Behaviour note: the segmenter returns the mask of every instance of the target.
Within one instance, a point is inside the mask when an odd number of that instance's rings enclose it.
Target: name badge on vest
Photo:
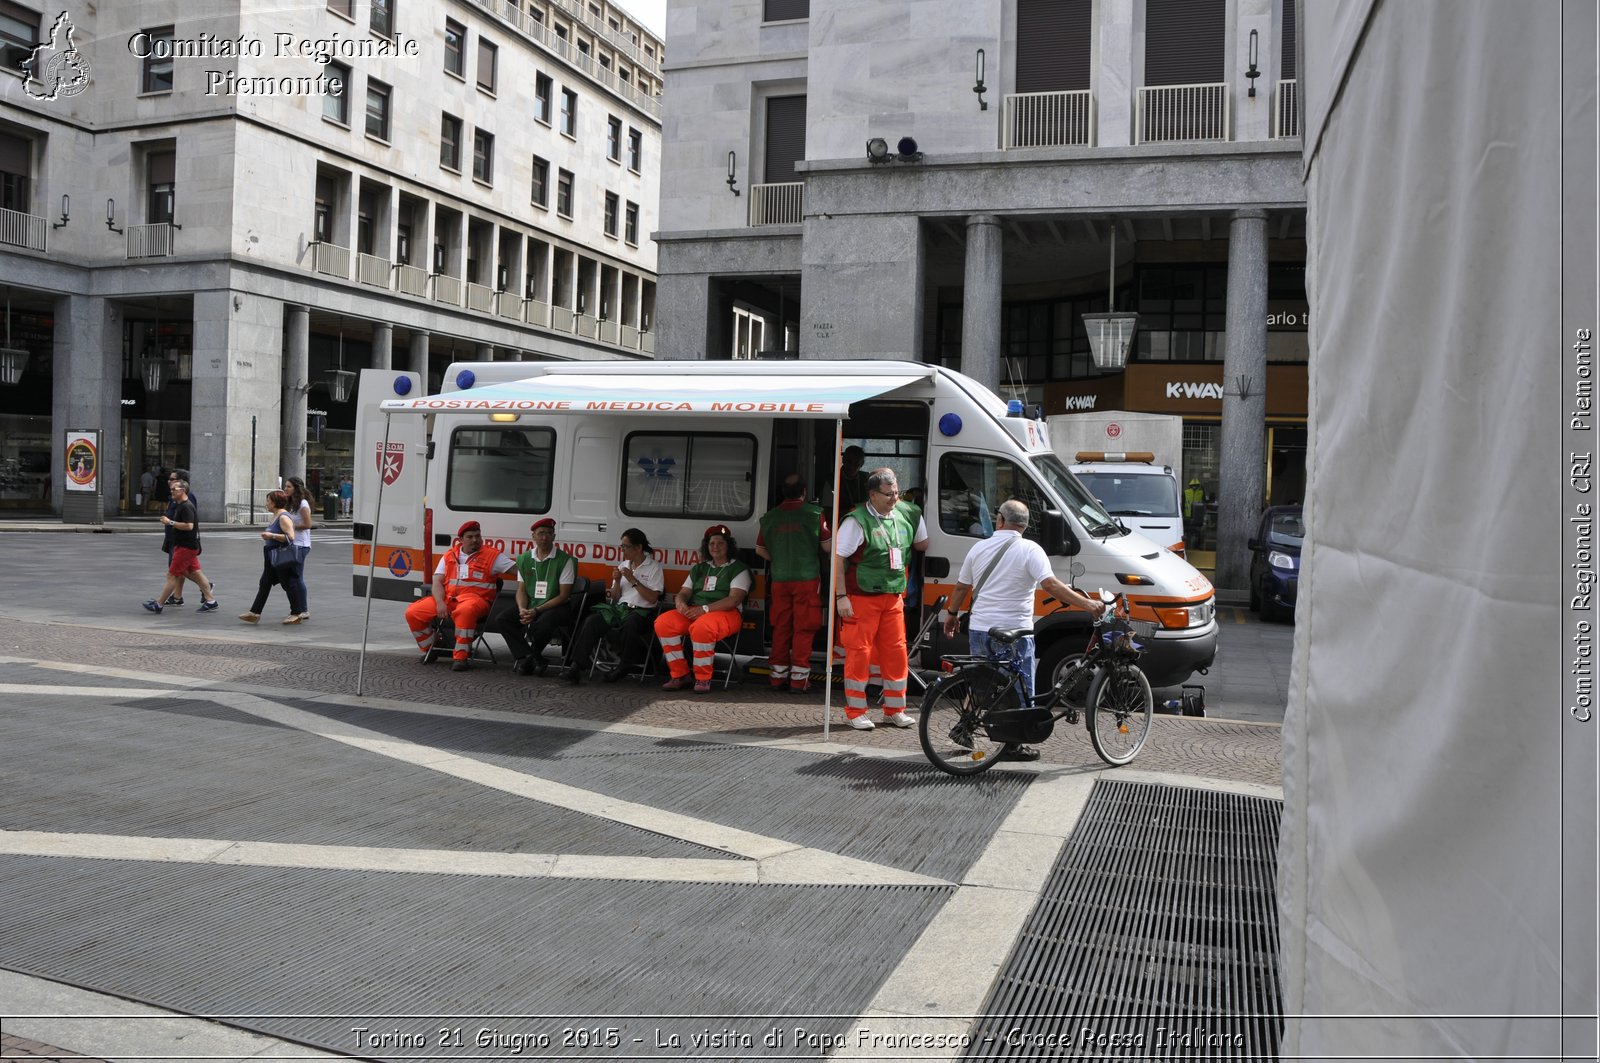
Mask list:
[[[714,592],[717,588],[717,577],[714,575],[707,575],[704,579],[703,586],[703,590],[709,592]]]
[[[904,566],[901,548],[897,546],[892,546],[889,551],[889,567],[893,570],[901,570]]]
[[[534,596],[538,601],[543,602],[548,596],[548,581],[544,580],[537,580],[534,586]]]

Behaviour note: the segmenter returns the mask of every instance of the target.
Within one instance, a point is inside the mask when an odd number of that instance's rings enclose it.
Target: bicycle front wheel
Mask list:
[[[958,776],[975,775],[997,763],[1004,744],[989,737],[985,719],[988,712],[1019,707],[1019,698],[1010,676],[998,668],[979,664],[964,668],[935,682],[925,694],[919,721],[919,734],[922,747],[929,760],[942,771]]]
[[[1100,670],[1089,689],[1086,723],[1092,744],[1097,754],[1109,765],[1124,765],[1136,757],[1148,737],[1153,711],[1153,698],[1150,685],[1142,670],[1132,664],[1115,664]]]

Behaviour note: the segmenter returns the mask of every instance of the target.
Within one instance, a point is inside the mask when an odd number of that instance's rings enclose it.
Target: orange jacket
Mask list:
[[[496,548],[484,545],[467,558],[468,573],[466,578],[458,578],[460,559],[460,542],[452,546],[443,559],[445,582],[446,600],[479,597],[487,603],[492,603],[497,593],[496,578],[492,569],[501,554]]]

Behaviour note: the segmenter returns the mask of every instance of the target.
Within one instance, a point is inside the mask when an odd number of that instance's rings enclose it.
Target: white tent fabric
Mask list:
[[[1594,814],[1564,807],[1559,754],[1566,730],[1560,489],[1566,468],[1558,422],[1564,345],[1560,322],[1562,7],[1557,2],[1319,0],[1303,4],[1311,334],[1308,528],[1284,746],[1285,811],[1278,856],[1286,1058],[1556,1057],[1563,998],[1593,1000],[1594,969],[1563,961],[1563,817]],[[1594,871],[1593,833],[1586,851],[1565,855]]]

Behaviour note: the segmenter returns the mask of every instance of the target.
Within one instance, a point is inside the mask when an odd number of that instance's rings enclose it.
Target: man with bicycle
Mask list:
[[[1023,536],[1030,522],[1030,512],[1023,502],[1012,498],[1000,504],[994,517],[995,529],[991,536],[972,547],[962,565],[957,584],[949,599],[951,607],[942,614],[945,635],[953,639],[959,630],[962,605],[973,592],[968,635],[970,654],[994,656],[988,632],[993,628],[1012,629],[1033,627],[1035,588],[1041,588],[1059,601],[1087,610],[1098,619],[1107,606],[1076,591],[1055,577],[1048,556],[1039,544]],[[1011,647],[1024,680],[1025,694],[1031,700],[1034,694],[1035,646],[1032,634],[1020,639]],[[1035,748],[1011,742],[1001,753],[1001,760],[1036,761],[1041,753]]]

